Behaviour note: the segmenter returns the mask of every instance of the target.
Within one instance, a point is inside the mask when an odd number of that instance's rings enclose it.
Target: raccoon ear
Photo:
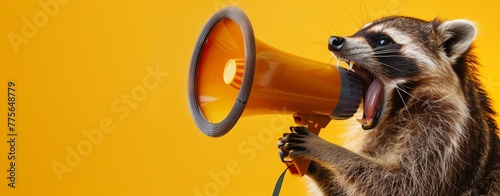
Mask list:
[[[476,34],[476,30],[475,25],[471,21],[465,20],[453,20],[444,22],[437,27],[438,32],[441,37],[442,43],[441,43],[448,57],[455,59],[461,56],[465,52],[467,51],[475,38]]]

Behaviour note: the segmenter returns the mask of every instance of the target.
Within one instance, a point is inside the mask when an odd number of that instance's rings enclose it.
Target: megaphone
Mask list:
[[[213,15],[205,25],[198,39],[192,56],[189,73],[188,91],[190,110],[197,127],[205,134],[212,137],[219,137],[229,132],[237,122],[240,117],[263,114],[275,114],[273,110],[285,108],[287,114],[293,115],[295,122],[300,125],[306,125],[310,131],[318,134],[320,129],[326,126],[331,119],[346,119],[353,116],[359,106],[362,96],[362,86],[358,77],[355,73],[344,68],[316,61],[293,55],[272,47],[254,37],[253,29],[247,16],[240,9],[233,7],[226,7]],[[295,159],[285,164],[296,166],[290,173],[302,176],[307,172],[308,160]]]

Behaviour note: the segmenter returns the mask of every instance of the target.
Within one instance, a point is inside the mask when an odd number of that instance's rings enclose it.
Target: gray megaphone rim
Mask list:
[[[255,66],[255,59],[256,53],[254,33],[250,22],[245,13],[236,7],[226,7],[214,14],[205,25],[197,41],[191,61],[189,73],[188,92],[189,96],[190,108],[192,114],[195,122],[199,129],[205,134],[212,137],[219,137],[224,135],[229,132],[241,116],[247,103],[250,93],[253,81]],[[199,61],[204,48],[205,41],[209,36],[214,27],[224,19],[230,19],[237,23],[240,28],[244,38],[245,58],[245,63],[243,79],[239,92],[231,110],[223,120],[217,123],[210,123],[205,117],[199,106],[197,87],[198,82],[197,75]]]

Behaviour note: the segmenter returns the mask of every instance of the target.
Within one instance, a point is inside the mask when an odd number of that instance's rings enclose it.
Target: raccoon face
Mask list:
[[[364,109],[363,119],[358,120],[364,129],[371,129],[377,126],[378,122],[388,115],[405,107],[402,93],[408,98],[410,94],[405,91],[428,81],[436,81],[445,85],[458,85],[459,77],[454,66],[463,54],[467,52],[475,36],[475,27],[471,22],[464,20],[458,20],[443,22],[436,20],[430,22],[408,17],[394,16],[381,19],[367,25],[353,35],[348,37],[333,36],[329,38],[328,48],[338,60],[347,62],[350,66],[360,77],[363,83]]]

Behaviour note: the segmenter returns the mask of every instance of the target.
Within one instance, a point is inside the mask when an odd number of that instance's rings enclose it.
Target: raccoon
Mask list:
[[[307,175],[312,181],[320,195],[500,195],[500,145],[494,111],[489,99],[478,78],[477,68],[479,65],[472,51],[472,44],[476,36],[476,28],[474,23],[467,20],[452,20],[446,21],[438,19],[427,21],[410,17],[398,16],[390,16],[375,21],[366,25],[352,36],[345,37],[335,36],[329,37],[328,48],[339,61],[345,61],[359,76],[363,84],[363,118],[358,120],[364,130],[360,129],[363,133],[356,138],[359,148],[351,150],[329,142],[311,133],[304,127],[295,127],[293,133],[284,133],[278,144],[281,156],[300,157],[311,160]]]

